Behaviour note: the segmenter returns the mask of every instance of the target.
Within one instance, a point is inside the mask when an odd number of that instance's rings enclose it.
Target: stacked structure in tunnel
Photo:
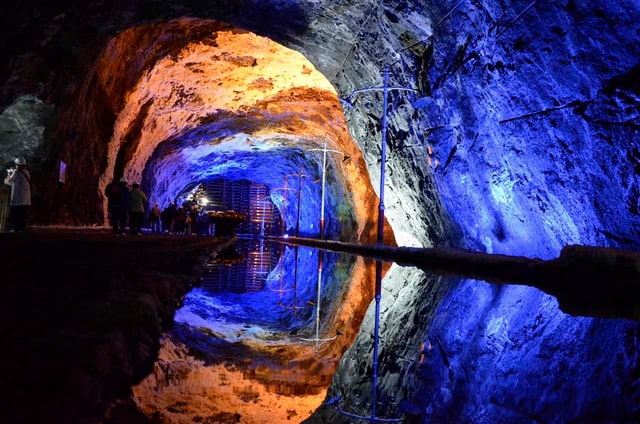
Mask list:
[[[195,184],[216,178],[253,181],[267,186],[288,230],[299,227],[299,236],[315,238],[319,233],[323,144],[344,155],[330,156],[327,171],[326,238],[369,245],[375,241],[380,174],[382,117],[387,116],[385,199],[387,245],[461,248],[481,253],[553,259],[568,245],[584,245],[638,252],[640,231],[639,66],[640,4],[634,0],[613,4],[602,1],[534,1],[386,2],[356,1],[139,2],[118,8],[89,0],[84,6],[56,0],[44,6],[29,1],[9,7],[1,33],[5,41],[1,70],[0,161],[26,155],[34,175],[33,224],[103,225],[107,214],[103,189],[114,177],[140,181],[151,200],[166,204]],[[502,285],[427,273],[420,269],[392,266],[383,280],[378,387],[372,387],[374,307],[372,272],[361,259],[352,267],[338,267],[324,297],[333,316],[322,324],[342,332],[344,344],[323,346],[324,361],[311,368],[327,388],[326,399],[341,399],[328,406],[318,398],[303,418],[310,422],[350,422],[344,411],[366,417],[376,392],[379,418],[396,418],[411,422],[633,422],[640,419],[640,325],[634,320],[569,315],[553,297],[534,287]],[[385,66],[390,67],[390,86],[412,90],[390,92],[386,111],[379,91],[352,97],[357,90],[380,87]],[[313,273],[318,258],[309,253],[300,264],[291,250],[280,259]],[[291,332],[298,317],[284,310],[272,314]],[[592,300],[607,317],[617,316],[614,307],[595,294]],[[300,291],[313,298],[315,279],[302,277]],[[611,290],[606,275],[589,293]],[[64,184],[57,180],[60,163],[68,167]],[[193,298],[192,309],[211,307],[201,298]],[[346,268],[353,274],[349,284],[337,280]],[[191,335],[187,311],[177,314]],[[303,328],[310,328],[314,316],[306,314]],[[266,286],[277,289],[277,278]]]

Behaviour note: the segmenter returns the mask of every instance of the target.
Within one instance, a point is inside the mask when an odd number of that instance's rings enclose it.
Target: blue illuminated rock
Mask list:
[[[5,109],[24,93],[33,93],[40,80],[57,113],[44,134],[46,160],[35,164],[35,184],[45,195],[33,205],[40,222],[88,224],[103,222],[104,210],[99,188],[115,171],[143,178],[154,195],[164,200],[213,172],[240,179],[254,175],[273,189],[284,175],[302,171],[318,175],[318,157],[310,160],[302,150],[319,147],[323,132],[348,133],[354,142],[333,145],[339,150],[348,147],[361,157],[335,166],[342,169],[331,183],[328,210],[332,234],[348,234],[358,241],[373,240],[380,173],[382,94],[354,90],[380,86],[385,63],[390,65],[392,86],[416,89],[389,94],[385,213],[399,246],[454,246],[481,252],[552,259],[567,245],[587,245],[640,251],[639,63],[640,7],[636,1],[615,2],[562,0],[553,2],[443,1],[383,3],[357,0],[308,2],[141,2],[146,5],[109,9],[100,2],[87,1],[86,9],[72,11],[53,1],[28,26],[9,20],[0,32],[6,41],[0,102]],[[572,316],[563,312],[554,298],[537,289],[431,276],[413,269],[394,267],[385,278],[382,296],[379,415],[411,417],[414,422],[634,422],[640,420],[640,325],[635,321]],[[184,75],[159,82],[179,82],[185,74],[197,81],[209,60],[180,62],[179,52],[192,41],[210,47],[217,42],[205,33],[221,26],[213,21],[173,20],[186,16],[218,20],[272,39],[303,54],[315,68],[299,66],[300,73],[319,72],[354,108],[345,108],[346,125],[338,131],[334,121],[325,128],[328,111],[341,107],[336,99],[309,113],[284,108],[285,102],[250,103],[256,108],[222,112],[185,109],[202,106],[193,82],[162,97],[138,89],[137,82],[164,75],[147,72],[170,62],[183,64]],[[326,398],[342,395],[341,406],[356,414],[370,413],[373,310],[370,306],[357,339],[344,356]],[[262,74],[229,89],[223,100],[269,91],[274,83]],[[318,185],[308,185],[302,221],[305,234],[316,234]],[[225,153],[218,141],[269,121],[271,134],[255,132],[256,151],[244,139],[225,139],[232,148]],[[308,422],[349,422],[333,405],[321,408]],[[50,179],[59,158],[70,159],[70,183],[62,186]],[[252,55],[216,56],[242,69],[253,68]],[[591,301],[606,309],[607,281],[604,277]],[[150,124],[181,115],[161,134]],[[311,129],[314,142],[294,140],[300,128]],[[157,100],[174,102],[160,115]],[[320,91],[305,91],[308,100]]]

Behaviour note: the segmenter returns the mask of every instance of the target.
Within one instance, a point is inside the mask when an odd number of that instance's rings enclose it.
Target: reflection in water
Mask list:
[[[320,251],[318,256],[317,285],[317,298],[315,306],[316,309],[315,314],[315,337],[311,338],[300,337],[300,340],[309,341],[315,343],[315,353],[317,356],[319,349],[319,343],[324,342],[328,342],[333,340],[337,338],[337,335],[332,337],[321,338],[320,335],[321,311],[322,278],[323,262],[323,251]]]
[[[203,288],[211,293],[228,292],[239,294],[264,290],[266,280],[270,272],[278,262],[279,256],[279,248],[272,243],[266,242],[262,239],[239,239],[236,243],[226,248],[219,253],[214,260],[207,264],[207,274],[203,279]]]
[[[277,278],[278,280],[278,286],[270,288],[270,290],[279,293],[279,304],[282,304],[283,294],[290,291],[290,288],[285,288],[284,283],[284,274],[283,270],[284,264],[283,258],[284,254],[284,245],[280,244],[278,249],[279,253],[278,274]]]
[[[277,304],[282,308],[291,310],[293,312],[293,316],[297,317],[299,309],[304,309],[307,305],[301,305],[298,300],[298,287],[299,265],[299,249],[298,245],[293,247],[294,255],[293,287],[292,285],[293,296],[292,301],[289,303],[282,301],[282,295],[280,300]],[[280,272],[281,279],[284,273],[283,269],[281,267]],[[285,261],[283,260],[281,263]]]
[[[317,250],[303,247],[295,248],[265,241],[242,239],[207,265],[209,272],[200,288],[196,288],[185,297],[183,307],[176,312],[174,328],[163,338],[160,354],[152,374],[134,389],[136,404],[148,416],[154,416],[166,423],[225,422],[222,417],[230,417],[238,422],[255,424],[281,422],[299,423],[321,405],[340,357],[355,335],[364,310],[369,300],[363,293],[371,292],[372,270],[362,259],[335,253],[319,254]],[[284,307],[296,304],[300,306],[296,309]]]

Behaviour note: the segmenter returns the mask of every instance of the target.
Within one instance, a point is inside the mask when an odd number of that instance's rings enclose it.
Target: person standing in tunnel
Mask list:
[[[109,218],[113,234],[116,236],[124,235],[125,228],[124,226],[126,222],[122,222],[122,215],[124,214],[126,220],[125,200],[126,192],[128,192],[127,183],[126,179],[123,177],[118,181],[114,180],[106,187],[105,192],[108,202],[108,208]]]
[[[162,216],[163,227],[166,226],[167,228],[168,234],[172,235],[174,232],[174,228],[176,220],[177,214],[177,210],[175,202],[171,202],[164,210]]]
[[[177,210],[176,215],[174,227],[176,235],[177,234],[184,234],[185,230],[185,224],[187,216],[183,206],[179,206]]]
[[[145,210],[145,206],[147,202],[147,198],[144,192],[142,192],[138,183],[134,182],[132,185],[132,189],[129,195],[129,210],[130,230],[132,236],[142,236],[142,228],[144,220]]]
[[[30,173],[26,168],[26,160],[23,158],[16,158],[14,161],[18,169],[10,168],[7,172],[7,176],[3,182],[11,187],[10,208],[13,232],[25,232],[27,228],[27,216],[29,207],[31,203]]]
[[[160,233],[161,231],[160,222],[160,218],[162,213],[157,202],[156,202],[152,208],[149,214],[149,220],[151,228],[152,233]]]
[[[122,177],[119,181],[114,180],[109,184],[105,190],[105,195],[108,200],[108,205],[109,217],[112,228],[112,231],[115,236],[125,236],[127,213],[127,207],[129,195],[129,191],[126,178]]]
[[[187,221],[189,222],[188,229],[186,233],[188,235],[197,235],[198,233],[199,213],[197,205],[193,205],[190,210],[188,214]]]

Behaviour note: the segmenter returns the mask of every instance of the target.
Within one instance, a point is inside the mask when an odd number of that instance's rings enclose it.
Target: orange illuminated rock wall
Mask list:
[[[124,175],[130,181],[140,181],[146,164],[158,145],[207,124],[207,131],[191,146],[196,149],[204,145],[226,152],[251,148],[266,152],[283,147],[302,150],[321,147],[325,137],[330,149],[339,150],[350,157],[349,162],[335,161],[340,175],[338,180],[353,197],[354,212],[365,239],[372,236],[374,218],[370,215],[377,204],[361,154],[351,139],[334,89],[320,73],[301,55],[266,38],[216,22],[184,18],[163,24],[132,28],[112,39],[106,46],[85,84],[77,108],[64,116],[59,131],[83,138],[90,153],[81,153],[76,143],[64,143],[62,156],[70,163],[70,174],[82,172],[85,177],[82,183],[98,191],[98,216],[106,216],[106,205],[100,193],[112,178]],[[92,192],[85,187],[65,187],[65,190]],[[92,181],[96,168],[100,172],[96,181]]]

